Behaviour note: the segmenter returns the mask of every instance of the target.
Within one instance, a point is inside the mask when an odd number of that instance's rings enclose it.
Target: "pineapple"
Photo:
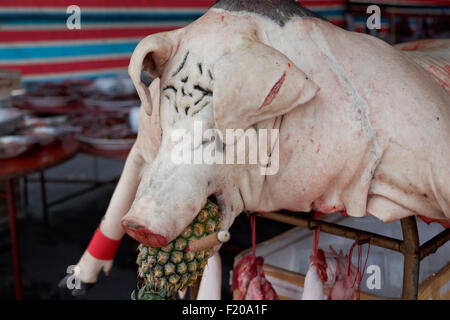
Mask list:
[[[192,285],[195,281],[202,273],[209,257],[212,252],[212,248],[207,249],[196,252],[188,251],[184,252],[189,246],[191,242],[204,237],[219,230],[221,216],[217,205],[208,200],[207,204],[205,205],[190,225],[173,241],[163,248],[155,248],[140,244],[138,248],[139,253],[137,258],[138,270],[138,300],[154,300],[175,299],[176,292]],[[132,299],[135,299],[135,292],[133,292]]]

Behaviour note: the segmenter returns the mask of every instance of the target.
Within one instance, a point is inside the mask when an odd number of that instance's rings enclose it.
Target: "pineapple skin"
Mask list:
[[[212,202],[208,200],[206,204],[200,211],[191,224],[173,241],[169,243],[166,247],[158,248],[152,247],[142,244],[138,246],[138,256],[136,262],[138,265],[138,300],[175,299],[176,292],[194,284],[197,278],[201,276],[209,258],[212,254],[213,248],[202,250],[197,252],[185,251],[190,246],[191,242],[202,238],[220,230],[220,223],[221,217],[218,206]],[[135,298],[134,291],[132,297]]]

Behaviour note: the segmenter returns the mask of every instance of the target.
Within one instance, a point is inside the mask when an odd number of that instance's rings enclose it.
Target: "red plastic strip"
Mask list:
[[[118,248],[121,241],[119,240],[114,240],[106,237],[101,231],[98,227],[95,233],[89,244],[87,251],[94,257],[101,260],[112,260]]]

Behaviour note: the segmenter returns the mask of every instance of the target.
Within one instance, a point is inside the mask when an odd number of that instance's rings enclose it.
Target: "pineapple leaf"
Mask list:
[[[141,300],[142,300],[143,297],[145,293],[146,285],[144,284],[139,290],[138,295],[138,299]]]

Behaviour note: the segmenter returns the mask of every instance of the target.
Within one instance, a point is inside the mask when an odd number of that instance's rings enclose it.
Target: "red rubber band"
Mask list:
[[[112,260],[120,244],[121,240],[114,240],[106,237],[101,231],[98,227],[95,233],[88,246],[87,251],[94,257],[101,260]]]
[[[316,228],[315,228],[313,232],[313,254],[310,258],[311,263],[316,267],[317,273],[322,282],[324,282],[328,281],[327,272],[326,274],[327,266],[326,259],[323,250],[319,249],[320,230],[320,226]]]
[[[252,253],[255,258],[256,254],[255,256],[256,250],[256,217],[254,213],[250,218],[251,220],[251,225],[252,243]]]

